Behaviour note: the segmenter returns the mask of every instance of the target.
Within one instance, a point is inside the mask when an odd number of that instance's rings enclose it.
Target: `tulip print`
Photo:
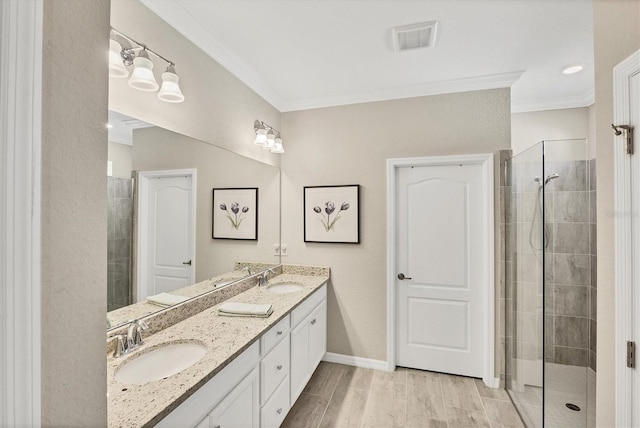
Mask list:
[[[229,220],[233,229],[238,230],[242,222],[246,217],[242,215],[249,211],[249,207],[245,206],[241,208],[237,202],[233,202],[228,209],[225,203],[220,203],[220,209],[226,212]]]
[[[336,208],[334,203],[330,201],[325,202],[324,214],[320,206],[314,206],[313,211],[321,216],[318,219],[323,225],[326,232],[333,231],[335,225],[337,221],[341,218],[340,213],[349,209],[349,204],[345,202],[340,205],[340,209],[336,212]],[[335,217],[331,218],[335,211],[335,213]]]

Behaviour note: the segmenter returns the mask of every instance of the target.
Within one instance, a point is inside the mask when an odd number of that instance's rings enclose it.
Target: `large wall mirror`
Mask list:
[[[108,304],[107,325],[113,328],[131,319],[150,314],[165,307],[150,303],[148,298],[164,293],[177,296],[177,301],[212,290],[201,284],[227,284],[246,276],[248,272],[240,269],[239,262],[251,262],[267,266],[279,263],[280,259],[274,253],[274,245],[280,241],[280,169],[237,154],[208,143],[184,136],[111,110],[109,119],[108,212]],[[249,220],[241,226],[253,226],[253,217],[257,226],[257,239],[213,239],[213,215],[222,221],[220,227],[228,227],[229,231],[222,230],[222,236],[232,237],[239,218],[244,215]],[[240,200],[247,192],[222,192],[225,199],[213,206],[213,188],[218,189],[257,189],[257,206]],[[170,300],[160,304],[171,305]]]

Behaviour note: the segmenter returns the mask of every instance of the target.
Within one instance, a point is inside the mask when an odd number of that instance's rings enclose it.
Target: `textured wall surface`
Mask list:
[[[640,48],[640,2],[635,0],[594,0],[594,41],[596,113],[597,201],[597,229],[598,239],[597,262],[598,303],[597,344],[597,426],[615,426],[615,321],[614,258],[614,218],[612,214],[614,201],[613,134],[610,125],[613,121],[613,67]]]
[[[108,85],[107,59],[109,24],[109,1],[44,0],[42,172],[42,426],[105,426],[107,421],[105,346],[104,332],[105,328],[107,265],[107,189],[106,185],[107,137],[106,133]]]
[[[282,159],[282,242],[289,245],[289,256],[283,260],[288,263],[314,264],[330,266],[332,270],[328,299],[328,351],[337,353],[386,361],[386,158],[411,157],[476,153],[494,153],[510,147],[510,97],[508,89],[504,89],[408,99],[286,113],[282,115],[283,127],[292,141]],[[303,185],[361,184],[361,245],[304,243],[302,207]],[[499,194],[496,187],[496,200]]]

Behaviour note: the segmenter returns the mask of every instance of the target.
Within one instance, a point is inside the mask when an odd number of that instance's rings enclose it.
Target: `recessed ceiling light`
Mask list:
[[[562,71],[563,74],[568,75],[574,74],[579,72],[583,70],[585,66],[578,64],[574,65],[572,65],[565,67]]]

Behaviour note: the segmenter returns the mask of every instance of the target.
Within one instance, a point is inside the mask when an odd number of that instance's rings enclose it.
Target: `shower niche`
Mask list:
[[[596,313],[596,222],[595,159],[588,159],[586,139],[543,141],[506,161],[505,193],[505,269],[506,286],[505,313],[505,386],[526,427],[595,427]]]

